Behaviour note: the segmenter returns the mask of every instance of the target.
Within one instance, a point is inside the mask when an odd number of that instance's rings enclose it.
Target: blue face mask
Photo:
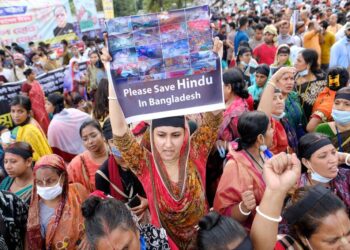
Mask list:
[[[270,115],[277,120],[278,120],[282,119],[285,115],[287,113],[284,112],[282,113],[278,116],[273,114]]]
[[[316,172],[313,171],[311,174],[311,179],[318,182],[323,183],[328,183],[332,180],[331,178],[327,178],[320,175]]]
[[[332,110],[332,116],[335,122],[341,125],[348,125],[350,122],[350,111],[344,111],[333,109]]]
[[[308,69],[306,69],[302,71],[297,74],[302,77],[308,75]]]
[[[116,157],[119,158],[123,157],[122,156],[120,152],[116,147],[112,146],[111,149],[112,154]]]

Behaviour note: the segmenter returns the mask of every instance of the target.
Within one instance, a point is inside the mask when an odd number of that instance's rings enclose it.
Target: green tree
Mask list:
[[[192,2],[192,0],[148,0],[144,0],[143,3],[144,9],[148,12],[158,12],[163,10],[164,11],[174,8],[184,8],[186,4]]]

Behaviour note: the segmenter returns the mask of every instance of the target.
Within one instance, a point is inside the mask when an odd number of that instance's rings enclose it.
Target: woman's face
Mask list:
[[[156,127],[153,134],[154,142],[156,149],[159,153],[162,160],[163,161],[173,161],[179,159],[180,155],[180,152],[183,144],[185,133],[185,132],[184,128],[167,126],[159,126],[161,127]]]
[[[95,65],[98,60],[99,59],[97,54],[96,53],[92,53],[90,56],[90,61],[92,65]]]
[[[271,126],[271,122],[269,122],[267,130],[264,136],[264,140],[265,144],[268,148],[272,146],[273,142],[273,138],[274,130]]]
[[[347,213],[343,210],[339,210],[335,213],[331,214],[324,218],[322,218],[322,222],[314,234],[308,239],[309,243],[313,249],[322,250],[341,250],[350,249],[350,221]]]
[[[272,105],[272,114],[279,116],[280,115],[284,112],[285,106],[284,98],[283,97],[282,93],[275,93],[273,98]]]
[[[230,84],[224,84],[224,99],[226,103],[231,97],[233,93],[232,94],[232,89]]]
[[[55,107],[50,101],[46,100],[45,103],[45,109],[48,114],[50,114],[54,113]]]
[[[267,76],[263,74],[259,73],[255,73],[256,84],[260,87],[263,87],[265,84],[267,80]]]
[[[334,178],[337,176],[338,172],[338,157],[336,148],[331,144],[329,144],[319,149],[315,152],[314,152],[309,160],[309,163],[304,165],[308,168],[312,167],[313,170],[322,176],[328,178]]]
[[[292,73],[285,73],[278,81],[278,86],[281,90],[283,94],[288,94],[293,91],[295,83],[294,76],[294,74]]]
[[[140,249],[140,242],[139,237],[140,237],[138,232],[135,232],[129,229],[125,229],[124,227],[120,226],[107,235],[107,236],[99,238],[96,243],[96,249],[99,250],[122,250],[126,249],[131,250],[136,250]]]
[[[18,155],[7,152],[5,154],[4,162],[4,166],[7,173],[11,178],[15,178],[21,176],[29,169],[31,169],[32,159],[32,158],[25,159],[22,157]]]
[[[250,61],[252,56],[251,52],[247,52],[243,53],[240,57],[240,61],[245,63],[248,64],[249,64]]]
[[[84,146],[88,151],[92,152],[96,152],[100,151],[104,146],[105,148],[105,143],[104,138],[102,134],[98,129],[91,125],[89,125],[82,130],[82,134],[81,136]]]
[[[296,72],[300,72],[306,69],[307,69],[308,64],[305,61],[301,53],[298,54],[295,64],[294,65],[295,69],[296,67]]]
[[[36,185],[42,187],[51,187],[55,186],[60,180],[60,184],[62,187],[64,182],[64,178],[63,175],[60,179],[60,176],[55,170],[50,167],[42,167],[35,171],[35,177]]]
[[[334,109],[342,111],[350,111],[350,100],[344,99],[342,99],[338,98],[340,99],[336,99],[334,100],[333,109]]]
[[[11,106],[11,115],[13,122],[17,125],[24,123],[27,119],[29,115],[29,112],[21,105],[15,105]]]
[[[289,54],[281,53],[282,54],[278,54],[277,57],[278,64],[282,66],[283,65],[287,62],[289,58]]]

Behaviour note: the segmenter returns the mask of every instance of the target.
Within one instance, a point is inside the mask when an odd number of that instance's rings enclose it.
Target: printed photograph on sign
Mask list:
[[[166,72],[166,77],[169,78],[175,78],[187,76],[191,75],[192,71],[189,69],[181,69],[183,70],[179,70],[170,72]]]
[[[167,43],[163,44],[162,49],[164,59],[165,58],[175,57],[178,56],[185,55],[189,53],[189,44],[187,39],[183,39],[175,42]]]
[[[155,45],[146,46],[142,46],[136,47],[136,49],[139,62],[140,61],[146,60],[153,59],[163,58],[162,50],[162,46],[159,44],[153,44]]]
[[[210,24],[209,20],[196,20],[198,21],[193,21],[187,22],[189,36],[201,36],[208,35],[208,28],[210,25]]]
[[[129,48],[127,49],[123,49],[117,50],[113,53],[111,54],[112,56],[111,69],[119,68],[121,64],[122,65],[130,63],[137,63],[138,61],[137,54],[135,48]]]
[[[134,47],[133,36],[132,38],[132,33],[124,33],[122,34],[116,35],[113,37],[112,38],[110,45],[110,50],[112,50],[112,51],[124,48]]]
[[[160,20],[160,25],[172,24],[177,23],[181,23],[186,21],[185,17],[185,13],[184,10],[176,10],[178,11],[165,12],[158,14],[159,22]]]
[[[133,34],[133,39],[134,43],[136,46],[140,46],[146,44],[159,44],[160,42],[160,37],[159,28],[157,27],[152,27],[154,28],[150,28],[134,31]]]
[[[190,8],[186,9],[186,17],[187,21],[200,20],[209,20],[210,16],[209,15],[209,10],[208,6],[202,6],[198,7]]]
[[[132,31],[132,27],[131,25],[130,18],[126,17],[120,17],[122,18],[117,18],[108,20],[106,24],[107,31],[109,35],[118,34],[127,33]]]
[[[186,39],[187,37],[186,23],[176,23],[174,24],[167,25],[163,25],[160,27],[161,37],[162,43],[173,42],[179,40]]]
[[[148,15],[136,16],[131,17],[131,19],[132,27],[134,31],[136,30],[145,29],[153,27],[158,27],[159,25],[159,23],[158,18],[156,14],[152,14]]]
[[[148,60],[140,61],[139,64],[139,68],[140,76],[150,75],[155,74],[164,73],[165,69],[164,68],[164,63],[163,59],[154,59],[152,60]]]
[[[195,74],[200,74],[216,70],[216,63],[215,61],[201,60],[199,61],[194,62],[196,63],[191,64],[192,70],[194,75]]]
[[[190,67],[190,59],[188,55],[184,55],[184,56],[173,57],[171,58],[167,58],[163,61],[165,61],[165,66],[167,71],[175,71],[181,68],[184,69],[189,69]]]
[[[211,35],[207,34],[209,35],[199,36],[194,36],[189,38],[190,48],[190,53],[202,51],[207,51],[211,49],[213,41],[212,40]]]

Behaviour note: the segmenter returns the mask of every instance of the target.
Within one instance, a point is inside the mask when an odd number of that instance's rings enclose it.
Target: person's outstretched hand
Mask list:
[[[264,166],[264,170],[263,174],[266,185],[270,190],[278,191],[282,191],[286,193],[296,184],[300,177],[301,173],[301,164],[299,160],[295,154],[287,154],[283,152],[279,154],[272,157],[272,158],[265,162]]]

